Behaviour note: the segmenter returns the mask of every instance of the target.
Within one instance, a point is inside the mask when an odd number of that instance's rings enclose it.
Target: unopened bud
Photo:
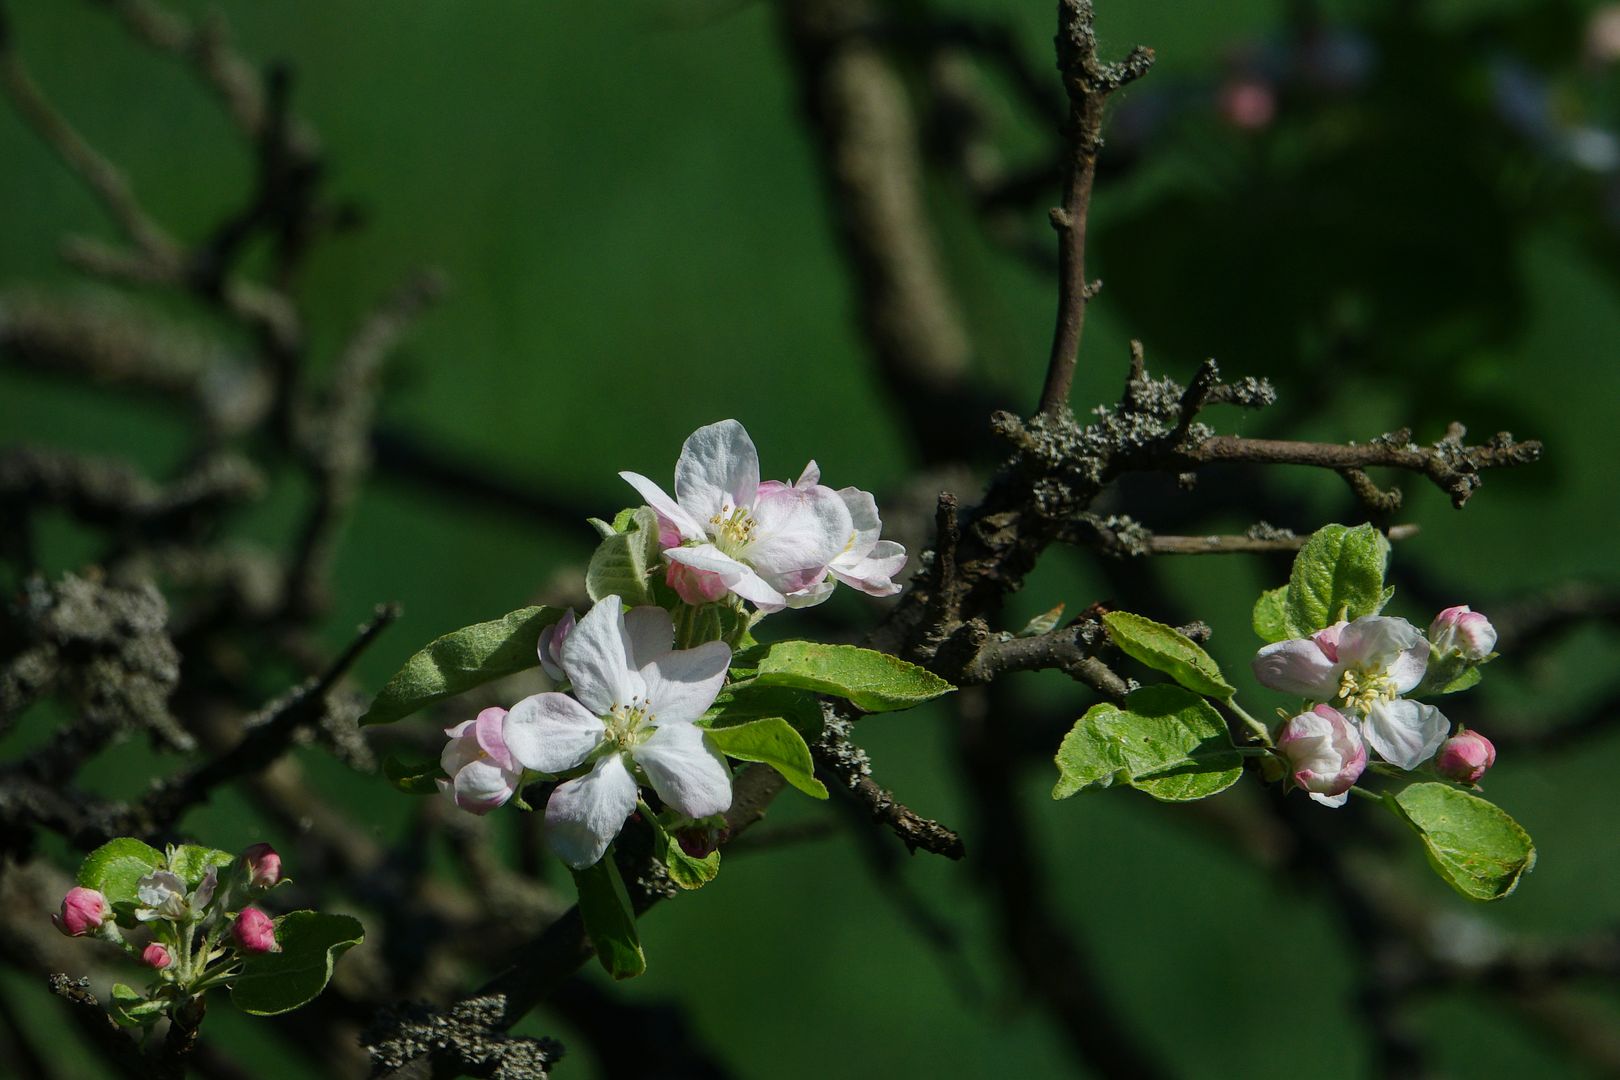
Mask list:
[[[281,860],[279,855],[269,843],[260,843],[251,846],[243,852],[243,861],[248,874],[250,888],[267,889],[277,884],[281,879]]]
[[[1295,785],[1308,792],[1314,800],[1330,806],[1342,806],[1347,799],[1349,790],[1367,767],[1367,752],[1357,728],[1338,711],[1326,705],[1317,705],[1313,710],[1294,716],[1283,727],[1277,738],[1277,748],[1286,760]]]
[[[83,936],[98,930],[110,915],[110,909],[104,896],[99,891],[82,887],[73,887],[62,900],[60,913],[52,916],[52,921],[63,934],[74,937]]]
[[[1436,617],[1429,631],[1429,639],[1431,647],[1442,652],[1456,651],[1468,660],[1481,661],[1493,651],[1497,640],[1497,632],[1484,614],[1472,611],[1466,604],[1445,609]]]
[[[172,965],[172,957],[169,950],[160,943],[154,942],[147,945],[140,954],[140,958],[143,963],[159,971]]]
[[[1493,744],[1484,735],[1464,728],[1442,745],[1435,758],[1436,770],[1443,776],[1461,783],[1474,784],[1493,766],[1496,754]]]
[[[258,908],[248,907],[242,910],[232,924],[231,933],[239,949],[245,952],[255,954],[279,951],[279,946],[276,941],[274,923],[268,915]]]

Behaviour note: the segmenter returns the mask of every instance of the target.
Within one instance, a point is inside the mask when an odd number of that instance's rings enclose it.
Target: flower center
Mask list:
[[[628,750],[646,740],[652,733],[652,726],[657,717],[647,709],[648,703],[636,699],[629,705],[617,706],[610,715],[604,718],[608,742],[623,750]]]
[[[1360,712],[1367,713],[1373,704],[1382,700],[1392,700],[1398,696],[1388,675],[1381,671],[1365,671],[1350,669],[1343,673],[1338,693],[1347,706]]]
[[[735,556],[749,544],[753,542],[756,524],[751,512],[745,507],[724,508],[709,519],[716,546],[726,555]]]

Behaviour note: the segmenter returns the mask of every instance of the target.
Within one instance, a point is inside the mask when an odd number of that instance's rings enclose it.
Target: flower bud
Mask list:
[[[1493,744],[1484,736],[1474,731],[1462,729],[1442,745],[1435,758],[1435,766],[1440,775],[1461,783],[1474,784],[1493,766],[1496,754]]]
[[[538,657],[542,668],[547,675],[554,680],[560,680],[566,677],[561,665],[561,653],[562,645],[575,626],[576,618],[574,610],[570,607],[559,620],[541,631],[538,640]]]
[[[1309,793],[1312,799],[1329,806],[1342,806],[1347,799],[1349,790],[1367,766],[1367,752],[1357,728],[1338,711],[1326,705],[1317,705],[1313,710],[1295,716],[1286,723],[1277,738],[1277,749],[1286,760],[1295,785]]]
[[[281,860],[279,855],[269,843],[258,843],[245,850],[242,857],[248,876],[250,888],[259,889],[267,889],[277,884],[281,879]]]
[[[496,706],[481,711],[476,718],[446,729],[449,740],[441,754],[441,767],[450,779],[437,781],[439,788],[462,810],[481,815],[500,807],[510,800],[522,784],[524,770],[513,758],[504,741],[503,726],[508,711]]]
[[[82,887],[76,887],[68,891],[62,902],[60,913],[52,916],[52,921],[64,935],[75,937],[83,936],[98,930],[110,916],[110,909],[104,896],[98,891]]]
[[[1457,651],[1467,660],[1478,661],[1484,659],[1494,649],[1498,634],[1485,615],[1472,611],[1466,604],[1445,609],[1436,617],[1429,631],[1429,638],[1432,648],[1441,651]]]
[[[279,951],[279,946],[276,941],[274,924],[270,917],[259,908],[247,907],[241,911],[231,926],[232,937],[241,951],[254,954]]]
[[[150,967],[159,970],[169,967],[172,963],[172,957],[168,949],[160,943],[154,942],[147,945],[140,954],[141,961]]]

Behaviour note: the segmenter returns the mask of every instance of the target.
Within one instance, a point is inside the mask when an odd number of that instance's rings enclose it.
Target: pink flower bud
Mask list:
[[[1469,660],[1480,661],[1492,652],[1497,640],[1497,633],[1485,615],[1472,611],[1466,604],[1445,609],[1436,617],[1429,631],[1430,646],[1441,652],[1456,651]]]
[[[269,843],[260,843],[251,846],[243,852],[242,859],[248,874],[250,887],[257,889],[267,889],[277,884],[282,878],[282,869],[280,856]]]
[[[1367,752],[1357,728],[1338,711],[1326,705],[1317,705],[1313,710],[1295,716],[1286,723],[1277,739],[1277,748],[1286,760],[1295,785],[1309,793],[1312,799],[1330,806],[1342,806],[1347,799],[1349,790],[1367,766]]]
[[[570,607],[559,620],[541,631],[538,640],[538,657],[543,670],[551,679],[558,680],[566,677],[561,665],[561,653],[562,645],[575,626],[576,618],[574,610]]]
[[[260,909],[248,907],[242,910],[232,925],[231,933],[239,949],[245,952],[255,954],[279,951],[272,919]]]
[[[161,970],[169,967],[172,963],[172,957],[168,949],[160,943],[154,942],[147,945],[142,951],[140,957],[141,961],[154,969]]]
[[[1436,756],[1435,762],[1437,771],[1443,776],[1462,783],[1475,784],[1494,764],[1496,754],[1493,744],[1484,736],[1474,731],[1462,729],[1442,745]]]
[[[98,891],[82,887],[75,887],[67,893],[62,902],[60,913],[52,916],[52,921],[63,934],[73,937],[83,936],[98,930],[110,915],[110,909],[104,896]]]

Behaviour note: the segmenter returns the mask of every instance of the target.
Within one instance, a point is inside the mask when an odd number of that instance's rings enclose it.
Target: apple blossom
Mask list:
[[[1338,701],[1360,721],[1363,738],[1387,761],[1409,771],[1435,753],[1450,725],[1437,708],[1400,697],[1420,684],[1428,664],[1429,644],[1409,622],[1400,618],[1371,615],[1330,626],[1307,638],[1285,640],[1263,647],[1251,663],[1256,677],[1264,686],[1316,702]]]
[[[648,478],[630,471],[621,473],[660,518],[660,538],[680,540],[662,551],[669,561],[714,578],[672,575],[671,583],[690,604],[696,596],[719,595],[716,583],[765,612],[820,602],[827,594],[813,588],[823,582],[834,559],[847,550],[857,532],[844,499],[823,485],[761,485],[757,450],[742,425],[732,419],[698,429],[684,442],[675,471],[675,500]]]
[[[169,870],[158,870],[141,877],[136,884],[137,906],[134,913],[137,919],[143,922],[161,919],[172,921],[184,921],[202,912],[211,901],[217,886],[217,868],[209,867],[197,887],[188,894],[184,880]]]
[[[266,913],[256,907],[245,907],[231,924],[231,934],[240,950],[247,953],[256,954],[279,951],[279,946],[275,938],[275,929],[273,921]]]
[[[1311,710],[1295,716],[1284,725],[1277,738],[1277,749],[1287,761],[1294,783],[1309,794],[1313,800],[1329,806],[1342,806],[1348,798],[1348,792],[1365,769],[1367,762],[1366,748],[1353,723],[1337,710],[1319,703]]]
[[[1466,604],[1447,608],[1439,613],[1431,626],[1428,639],[1432,648],[1438,652],[1458,652],[1465,660],[1480,661],[1490,655],[1497,641],[1497,632],[1484,614],[1472,611]]]
[[[730,774],[723,757],[694,723],[714,701],[725,679],[732,652],[723,642],[710,642],[689,650],[673,650],[674,630],[668,611],[643,605],[625,613],[620,597],[608,596],[581,617],[561,648],[561,665],[572,686],[572,694],[542,693],[520,700],[505,717],[504,739],[513,759],[523,767],[554,776],[589,767],[587,772],[559,784],[545,809],[548,844],[565,862],[578,869],[597,863],[636,806],[638,783],[648,783],[664,802],[693,819],[723,812],[731,804]]]
[[[244,851],[242,858],[248,877],[249,887],[256,889],[268,889],[281,881],[281,860],[279,855],[269,843],[260,843],[251,846]]]
[[[546,675],[554,680],[561,680],[564,676],[560,663],[561,645],[575,626],[576,618],[574,610],[571,606],[560,619],[540,632],[537,648],[539,661]]]
[[[476,718],[446,729],[445,733],[450,739],[441,754],[441,767],[449,778],[436,781],[440,790],[461,809],[481,816],[509,801],[522,784],[523,770],[514,760],[503,738],[503,725],[508,711],[492,706],[481,711]]]
[[[167,968],[172,964],[173,959],[168,949],[160,943],[154,942],[145,946],[140,955],[141,962],[152,968],[160,970]]]
[[[882,527],[874,495],[851,486],[833,491],[844,503],[850,515],[852,531],[844,549],[827,565],[828,574],[837,581],[873,596],[896,595],[902,587],[892,579],[906,566],[907,553],[901,544],[880,539]],[[801,607],[818,603],[833,591],[834,583],[824,578],[789,597],[790,606]],[[792,486],[795,491],[814,487],[831,490],[820,484],[820,467],[812,459]],[[762,490],[790,487],[775,481],[766,481],[759,486]]]
[[[1436,770],[1443,776],[1461,783],[1476,784],[1493,765],[1497,754],[1491,741],[1476,731],[1461,729],[1441,746],[1435,760]]]
[[[78,937],[97,931],[110,916],[110,908],[103,894],[96,890],[83,887],[74,887],[68,891],[61,904],[60,912],[52,917],[53,924],[66,936]]]

